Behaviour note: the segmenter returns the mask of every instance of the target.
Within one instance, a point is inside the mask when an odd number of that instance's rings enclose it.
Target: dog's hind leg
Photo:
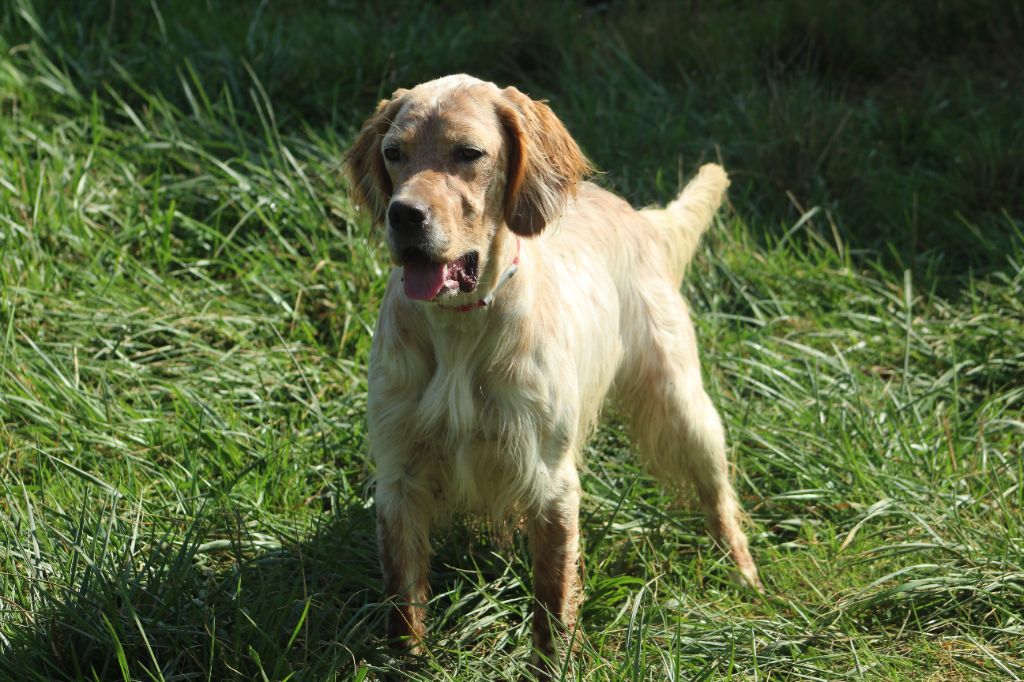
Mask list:
[[[749,552],[747,539],[740,525],[740,508],[729,478],[724,432],[720,418],[703,386],[694,332],[686,304],[677,292],[667,287],[650,287],[641,294],[643,309],[631,331],[636,336],[631,340],[628,359],[620,372],[617,382],[619,402],[630,417],[632,434],[650,470],[661,481],[677,491],[690,482],[695,488],[711,534],[730,554],[745,582],[756,589],[762,590],[756,566]]]

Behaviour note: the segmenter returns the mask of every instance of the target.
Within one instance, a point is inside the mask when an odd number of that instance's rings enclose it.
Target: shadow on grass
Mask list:
[[[24,680],[143,679],[282,679],[301,669],[303,677],[320,679],[355,670],[363,662],[374,665],[385,655],[381,639],[384,608],[379,602],[379,572],[376,565],[373,513],[359,504],[350,504],[319,521],[308,538],[275,546],[262,536],[235,525],[235,537],[203,544],[199,541],[212,524],[212,514],[193,524],[183,536],[152,539],[152,546],[139,553],[106,551],[89,558],[79,549],[80,562],[72,561],[66,588],[45,587],[36,593],[37,605],[30,624],[11,638],[0,661],[0,678]]]
[[[1005,268],[1007,253],[1019,250],[1021,157],[1018,95],[1010,85],[1021,53],[1014,31],[1023,21],[1010,2],[870,4],[853,11],[843,2],[791,3],[784,8],[755,3],[700,7],[684,3],[590,3],[556,2],[497,3],[483,11],[471,3],[402,3],[385,10],[351,3],[217,6],[192,2],[150,4],[96,3],[74,9],[48,0],[21,0],[0,16],[0,31],[11,45],[32,44],[57,66],[39,73],[64,72],[86,102],[90,92],[143,109],[154,95],[198,120],[225,109],[244,114],[241,127],[258,131],[270,120],[276,128],[354,131],[379,97],[443,74],[464,71],[553,99],[557,112],[621,193],[640,204],[667,199],[677,190],[676,167],[720,155],[734,176],[733,200],[774,239],[798,227],[831,244],[835,235],[862,260],[878,260],[900,273],[907,268],[928,285]],[[121,106],[110,106],[110,117],[121,117]]]
[[[502,631],[507,664],[515,668],[521,658],[515,650],[529,645],[528,618],[531,596],[524,542],[518,532],[497,543],[478,522],[459,520],[439,530],[431,571],[431,660],[397,660],[383,637],[388,606],[382,599],[373,509],[357,498],[322,516],[306,536],[282,542],[254,529],[226,500],[198,515],[185,531],[130,538],[102,538],[98,548],[82,548],[76,540],[69,565],[47,573],[30,599],[31,611],[18,608],[26,625],[0,644],[0,679],[34,680],[239,679],[342,679],[365,672],[391,680],[397,663],[409,674],[425,675],[442,660],[477,647],[497,629]]]

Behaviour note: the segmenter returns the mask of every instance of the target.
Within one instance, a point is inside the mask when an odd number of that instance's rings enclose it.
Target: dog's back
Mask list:
[[[717,164],[705,164],[674,200],[663,208],[651,208],[635,211],[621,198],[589,182],[581,183],[575,201],[568,208],[562,220],[540,239],[545,241],[545,250],[569,259],[578,258],[581,251],[591,254],[606,263],[608,271],[617,275],[616,280],[629,286],[648,275],[667,277],[678,288],[693,258],[702,236],[708,229],[730,183],[726,172]]]

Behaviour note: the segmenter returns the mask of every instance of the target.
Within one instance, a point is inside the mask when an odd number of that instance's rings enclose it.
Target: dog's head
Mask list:
[[[413,299],[432,300],[474,291],[488,267],[495,238],[504,227],[521,236],[534,236],[560,216],[582,177],[591,169],[577,145],[550,108],[511,87],[501,90],[496,85],[458,74],[425,83],[410,90],[398,90],[365,122],[345,160],[353,201],[369,210],[374,223],[387,223],[387,243],[393,263],[404,268],[405,293]]]

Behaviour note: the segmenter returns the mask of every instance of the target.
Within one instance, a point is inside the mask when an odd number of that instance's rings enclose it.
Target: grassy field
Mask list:
[[[720,159],[734,176],[729,205],[706,240],[683,291],[694,307],[708,384],[727,424],[739,493],[750,516],[750,540],[769,593],[761,599],[735,587],[695,512],[663,495],[639,467],[613,415],[592,442],[584,483],[585,601],[579,655],[564,668],[567,680],[1003,680],[1024,678],[1024,40],[1024,10],[1013,2],[723,3],[448,3],[440,7],[404,0],[376,10],[345,0],[302,3],[178,1],[72,3],[8,0],[0,5],[0,680],[377,680],[396,667],[380,640],[383,619],[364,428],[367,353],[388,263],[379,240],[349,204],[338,166],[348,142],[379,96],[438,75],[464,70],[548,99],[602,172],[596,179],[639,205],[666,200],[702,160]],[[406,672],[410,680],[515,680],[528,654],[529,565],[521,537],[501,546],[468,519],[436,535],[429,656]]]

